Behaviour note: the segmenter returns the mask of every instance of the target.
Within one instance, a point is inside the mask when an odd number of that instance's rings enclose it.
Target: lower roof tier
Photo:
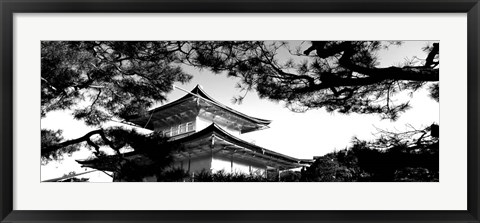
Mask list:
[[[175,160],[183,160],[192,158],[203,157],[211,155],[214,156],[233,157],[237,160],[243,160],[251,162],[263,164],[267,167],[283,170],[296,168],[310,165],[314,161],[307,159],[300,159],[292,157],[270,150],[264,148],[245,141],[234,136],[224,130],[214,123],[206,128],[200,131],[179,139],[172,141],[178,144],[182,145],[183,149],[172,154]],[[113,156],[109,156],[87,160],[77,160],[84,167],[89,167],[97,169],[111,171],[115,169],[114,164],[122,155],[124,159],[134,160],[138,163],[146,162],[145,164],[151,163],[150,159],[143,158],[141,153],[135,151],[133,152]]]

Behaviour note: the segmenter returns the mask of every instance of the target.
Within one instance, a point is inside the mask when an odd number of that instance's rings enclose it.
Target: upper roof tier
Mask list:
[[[184,96],[179,99],[165,105],[152,109],[145,115],[137,115],[126,121],[131,122],[143,127],[154,130],[154,129],[163,126],[167,127],[173,123],[180,122],[200,116],[205,119],[211,119],[213,123],[222,124],[227,128],[234,129],[242,133],[250,132],[268,127],[271,121],[250,116],[237,111],[222,104],[214,99],[205,92],[199,84],[196,87]]]

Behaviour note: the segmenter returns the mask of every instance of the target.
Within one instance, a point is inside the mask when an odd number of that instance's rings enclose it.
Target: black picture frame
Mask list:
[[[1,53],[0,97],[2,108],[0,114],[0,159],[0,216],[1,222],[138,222],[299,222],[370,222],[374,221],[417,222],[480,222],[479,164],[480,157],[478,152],[479,102],[479,19],[480,6],[478,0],[367,0],[306,0],[302,1],[288,0],[147,0],[140,1],[130,0],[102,0],[98,1],[88,0],[83,1],[51,0],[0,0],[1,14]],[[33,211],[13,210],[13,127],[13,48],[13,13],[82,13],[80,12],[99,13],[151,13],[155,12],[172,13],[280,13],[467,13],[468,29],[468,177],[468,203],[466,211],[213,211],[64,211],[60,210],[50,211]]]

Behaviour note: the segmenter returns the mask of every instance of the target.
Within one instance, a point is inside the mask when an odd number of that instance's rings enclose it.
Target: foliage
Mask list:
[[[306,169],[305,176],[306,181],[325,182],[348,182],[357,181],[362,175],[361,169],[355,166],[357,161],[355,156],[346,156],[346,151],[339,151],[339,152],[328,154],[322,157],[317,158],[313,164]],[[352,159],[348,162],[347,159]]]
[[[409,107],[408,101],[402,101],[395,97],[407,93],[412,93],[427,85],[432,99],[439,100],[438,74],[439,60],[439,44],[435,43],[425,48],[427,58],[392,67],[378,67],[378,52],[392,45],[401,45],[397,42],[365,41],[316,41],[302,43],[293,50],[286,42],[256,41],[208,41],[204,42],[168,41],[41,41],[41,111],[42,119],[48,112],[59,110],[72,111],[73,117],[98,128],[76,139],[64,140],[61,130],[42,129],[42,163],[61,158],[62,154],[69,154],[86,145],[93,149],[94,155],[101,160],[105,158],[117,169],[117,174],[129,180],[138,181],[140,176],[153,175],[163,179],[173,179],[186,176],[179,171],[163,172],[172,159],[171,152],[180,148],[157,135],[145,135],[132,131],[116,128],[103,129],[102,124],[113,119],[124,119],[136,114],[143,114],[156,102],[165,100],[175,82],[187,83],[193,77],[183,72],[180,66],[186,64],[239,78],[238,87],[246,92],[254,90],[263,98],[284,102],[293,111],[302,111],[318,108],[345,113],[380,114],[382,118],[395,119]],[[327,155],[320,159],[304,173],[309,176],[308,180],[329,181],[346,181],[365,180],[372,181],[393,179],[406,181],[438,177],[438,167],[434,168],[438,160],[438,142],[424,134],[430,130],[425,129],[420,137],[394,135],[385,133],[375,142],[356,141],[351,150]],[[205,172],[198,176],[201,181],[261,181],[254,176]],[[146,158],[141,160],[123,158],[119,150],[123,148],[129,148]],[[280,180],[295,181],[305,179],[296,172],[283,172]],[[431,165],[415,163],[418,156],[431,161]],[[109,148],[117,154],[107,159],[103,147]],[[380,171],[378,165],[390,165]],[[244,97],[236,97],[239,103]],[[290,59],[282,59],[286,54]],[[406,142],[408,138],[416,140]]]
[[[49,182],[88,182],[89,178],[81,178],[76,176],[78,176],[76,172],[74,171],[72,171],[68,173],[63,175],[61,178],[57,179],[53,179],[48,181]]]
[[[47,151],[43,154],[42,155],[42,164],[44,164],[52,160],[59,160],[63,158],[63,155],[70,155],[74,152],[79,150],[81,145],[79,144],[73,144],[75,145],[70,145],[54,150]],[[53,130],[42,129],[41,132],[41,148],[45,148],[56,145],[64,140],[62,136],[62,130],[53,131]]]
[[[159,175],[157,177],[157,181],[160,182],[177,182],[190,181],[189,178],[190,176],[187,171],[181,168],[173,168],[164,171]]]
[[[135,114],[141,114],[155,102],[164,101],[174,82],[186,83],[192,76],[183,72],[180,67],[181,63],[209,69],[216,73],[227,72],[229,76],[239,77],[239,87],[246,91],[256,90],[261,97],[279,101],[285,101],[288,107],[295,111],[303,111],[314,108],[324,108],[328,111],[337,111],[343,113],[378,113],[384,118],[396,119],[400,113],[409,108],[408,101],[395,104],[393,96],[402,92],[414,92],[429,82],[435,82],[430,86],[431,96],[438,101],[438,60],[439,44],[435,43],[424,48],[429,56],[422,62],[411,62],[397,67],[377,68],[377,52],[392,45],[400,45],[400,42],[358,41],[317,41],[298,43],[294,50],[285,42],[279,41],[138,41],[41,41],[41,111],[42,117],[51,110],[73,110],[73,116],[92,126],[98,126],[111,119],[123,119]],[[42,156],[49,156],[55,152],[51,150],[42,152]],[[242,102],[243,97],[238,97],[236,101]]]
[[[280,173],[280,181],[283,182],[298,182],[302,181],[301,173],[297,171],[288,170]],[[275,177],[274,179],[269,178],[270,181],[278,181]]]
[[[144,41],[139,42],[129,41],[41,41],[41,111],[42,119],[49,111],[62,110],[71,111],[74,118],[84,121],[87,125],[99,127],[107,121],[114,119],[121,120],[133,114],[141,114],[156,102],[166,100],[166,94],[172,90],[172,83],[177,82],[185,83],[192,77],[181,70],[178,58],[175,52],[181,47],[180,43],[174,42]],[[59,159],[60,155],[78,150],[80,143],[87,143],[95,148],[99,156],[98,148],[89,142],[92,135],[101,135],[105,142],[109,141],[104,133],[98,130],[87,133],[84,137],[60,143],[63,139],[60,131],[43,129],[42,134],[42,160],[46,162],[52,159]],[[120,148],[112,147],[115,151]]]
[[[171,85],[175,82],[185,82],[191,79],[191,76],[184,73],[179,66],[174,63],[177,59],[172,48],[177,47],[177,43],[144,41],[140,42],[111,41],[83,42],[49,41],[42,41],[41,56],[41,92],[42,104],[41,111],[42,115],[54,110],[74,109],[74,118],[84,120],[87,125],[97,126],[113,117],[125,117],[151,106],[154,102],[167,100],[165,94],[172,90]],[[91,103],[80,103],[89,101]]]
[[[203,169],[202,171],[196,172],[193,174],[189,174],[186,170],[179,168],[175,168],[166,170],[160,175],[158,175],[157,181],[166,182],[278,182],[278,172],[269,172],[267,179],[264,175],[247,174],[236,172],[232,173],[228,173],[223,170],[213,172],[210,170]],[[281,182],[300,182],[300,173],[293,171],[285,171],[281,173]]]
[[[161,176],[163,171],[173,160],[172,153],[182,150],[181,146],[173,142],[169,142],[168,139],[154,133],[146,135],[139,133],[134,130],[125,130],[121,128],[116,127],[105,130],[105,134],[110,138],[110,142],[106,143],[100,140],[96,141],[97,146],[109,144],[114,147],[119,148],[130,148],[134,151],[123,155],[117,150],[116,154],[112,156],[100,155],[97,153],[96,158],[86,162],[85,166],[101,170],[112,171],[116,173],[115,177],[124,181],[140,181],[146,176]]]
[[[57,182],[88,182],[89,178],[80,178],[72,177],[74,178],[70,178],[63,180]]]
[[[267,42],[263,41],[231,42],[214,41],[216,42],[195,42],[187,46],[185,59],[189,64],[202,68],[207,68],[217,73],[225,71],[231,76],[240,78],[239,88],[246,91],[256,90],[260,97],[278,101],[284,101],[288,107],[294,111],[300,112],[316,108],[324,108],[328,111],[335,111],[343,113],[379,114],[384,118],[395,120],[399,115],[410,107],[408,101],[399,103],[394,97],[402,93],[413,93],[429,82],[437,83],[439,79],[438,62],[439,43],[435,43],[430,47],[423,49],[429,52],[427,58],[422,61],[411,61],[403,65],[387,67],[378,67],[378,52],[393,45],[400,45],[400,42],[362,41],[312,41],[310,47],[301,44],[293,51],[286,42]],[[244,98],[240,96],[234,100],[240,102]],[[439,89],[438,84],[429,90]],[[432,93],[432,96],[438,98],[438,94]],[[281,59],[287,55],[289,59]]]
[[[406,168],[396,170],[394,174],[394,181],[413,182],[423,182],[428,180],[429,181],[434,181],[438,182],[439,181],[438,176],[438,172],[432,172],[430,169],[422,167],[404,167]]]
[[[436,101],[439,102],[439,85],[440,84],[436,83],[429,86],[429,96]]]
[[[325,181],[330,182],[337,181],[341,182],[352,181],[373,181],[380,182],[403,181],[438,181],[439,161],[438,138],[429,136],[427,138],[424,133],[431,130],[432,126],[422,130],[412,131],[405,133],[400,133],[388,136],[385,132],[379,139],[369,142],[355,139],[354,144],[351,148],[334,152],[318,158],[315,161],[305,172],[306,181]],[[414,140],[405,138],[405,134],[410,136],[421,134]]]
[[[196,182],[266,182],[267,180],[264,176],[248,174],[238,173],[237,172],[233,173],[226,173],[225,171],[221,170],[222,171],[213,172],[209,170],[203,170],[198,173],[196,173],[193,179]]]

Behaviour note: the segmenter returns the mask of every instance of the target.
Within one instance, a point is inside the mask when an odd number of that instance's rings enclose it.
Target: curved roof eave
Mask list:
[[[205,92],[200,85],[197,85],[197,86],[184,96],[174,101],[159,107],[149,110],[148,113],[152,113],[173,106],[182,102],[187,99],[195,96],[195,95],[199,96],[205,100],[212,102],[215,105],[220,108],[244,118],[257,124],[266,125],[270,124],[272,121],[270,120],[257,118],[244,114],[226,106],[219,102],[214,99]]]
[[[268,125],[269,124],[272,122],[271,120],[263,119],[258,118],[250,116],[235,110],[227,106],[226,106],[219,102],[214,99],[205,92],[200,85],[198,85],[190,92],[196,94],[204,98],[205,99],[212,101],[216,105],[222,108],[238,115],[246,118],[259,123]]]
[[[280,157],[291,162],[304,163],[302,164],[314,162],[312,161],[314,160],[303,159],[299,159],[270,150],[264,148],[250,143],[230,134],[214,123],[202,130],[193,134],[177,140],[175,141],[183,142],[192,140],[203,135],[206,135],[211,132],[219,134],[219,135],[224,137],[228,140],[230,140],[248,147],[255,150],[260,153],[265,152],[265,154]]]

